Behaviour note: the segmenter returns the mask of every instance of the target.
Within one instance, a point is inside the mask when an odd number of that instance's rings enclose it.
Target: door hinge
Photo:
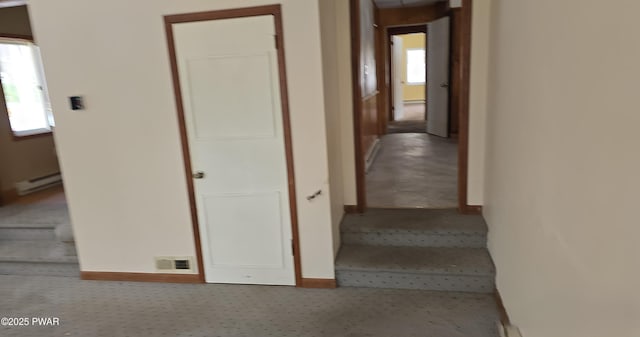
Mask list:
[[[295,245],[293,239],[291,239],[291,248],[292,254],[293,256],[297,255],[295,253]]]
[[[278,35],[274,35],[275,47],[276,50],[279,49]]]

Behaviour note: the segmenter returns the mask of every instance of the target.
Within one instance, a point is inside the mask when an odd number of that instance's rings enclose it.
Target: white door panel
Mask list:
[[[224,138],[246,138],[275,137],[273,93],[270,88],[273,78],[270,72],[271,56],[267,52],[255,55],[232,55],[188,60],[187,64],[191,105],[194,121],[195,136],[199,139]],[[211,78],[230,79],[242,87],[242,91],[222,81],[212,81]],[[231,111],[243,113],[229,113]]]
[[[268,194],[246,194],[211,196],[204,196],[202,202],[205,209],[207,221],[210,232],[208,244],[211,248],[209,258],[213,267],[224,267],[235,268],[242,267],[249,268],[269,266],[273,268],[280,268],[284,266],[281,237],[279,231],[282,219],[279,193],[275,192]],[[251,224],[250,228],[242,226],[228,226],[234,223]],[[264,242],[271,242],[278,243],[278,245],[265,245]],[[251,207],[251,212],[246,211],[245,207]],[[251,232],[248,236],[247,229]]]
[[[393,94],[394,120],[402,119],[404,116],[403,82],[403,41],[401,37],[397,36],[392,36],[392,48],[393,52],[392,59],[393,64],[392,67]]]
[[[448,137],[449,121],[449,43],[450,28],[449,23],[449,17],[445,17],[428,24],[427,41],[427,133],[443,137]]]
[[[174,24],[174,37],[192,169],[204,173],[204,178],[193,180],[202,246],[206,282],[293,285],[295,280],[291,241],[292,236],[285,147],[277,52],[275,45],[273,16],[253,17]]]

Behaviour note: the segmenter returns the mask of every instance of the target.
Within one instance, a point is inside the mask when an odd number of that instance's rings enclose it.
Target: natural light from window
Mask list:
[[[425,49],[407,49],[407,82],[414,85],[419,84],[425,84],[426,79],[425,56]]]
[[[0,39],[0,77],[6,105],[12,130],[16,136],[24,136],[42,133],[50,132],[54,124],[46,86],[38,47],[29,41],[13,39]]]

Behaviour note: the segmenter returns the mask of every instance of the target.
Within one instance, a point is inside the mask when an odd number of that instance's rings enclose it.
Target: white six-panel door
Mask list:
[[[195,172],[194,186],[206,281],[212,283],[229,283],[295,285],[295,275],[291,241],[292,237],[282,109],[280,94],[278,63],[273,15],[173,24],[174,40],[192,168]]]

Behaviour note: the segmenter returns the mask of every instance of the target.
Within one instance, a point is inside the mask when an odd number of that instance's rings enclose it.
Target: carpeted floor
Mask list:
[[[452,208],[457,206],[457,141],[453,139],[443,138],[426,134],[406,133],[402,134],[389,134],[382,137],[379,152],[366,177],[367,206],[372,207],[437,208]]]
[[[38,203],[32,204],[13,204],[1,207],[0,208],[0,226],[5,225],[19,226],[22,225],[26,226],[39,225],[51,225],[68,224],[70,220],[67,205],[63,203],[58,204]]]
[[[62,189],[58,188],[40,192],[21,198],[15,203],[0,207],[0,274],[13,275],[67,275],[73,277],[78,277],[78,262],[68,210]]]
[[[290,287],[227,285],[140,283],[85,281],[67,278],[42,277],[0,276],[1,316],[20,317],[59,317],[60,326],[40,327],[33,326],[21,327],[0,326],[0,335],[6,337],[88,336],[97,337],[143,336],[164,337],[172,336],[211,337],[314,337],[497,337],[498,312],[492,294],[443,293],[411,290],[393,290],[354,288],[322,289],[301,289]]]
[[[70,223],[69,214],[63,187],[57,186],[52,188],[37,192],[21,197],[12,204],[5,205],[0,207],[0,226],[11,226],[58,225]]]

